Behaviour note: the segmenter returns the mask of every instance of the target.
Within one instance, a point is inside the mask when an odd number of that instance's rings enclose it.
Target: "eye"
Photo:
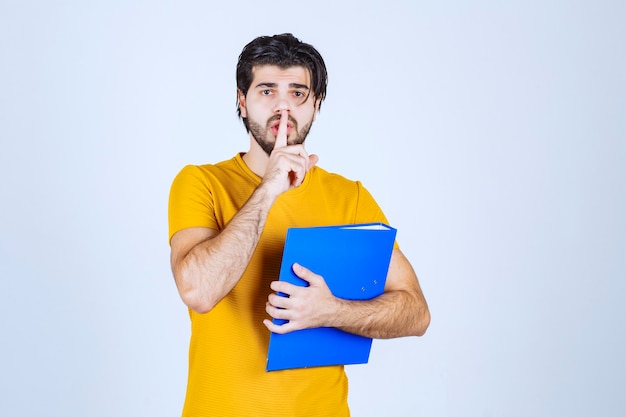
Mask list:
[[[263,89],[265,90],[261,90],[261,95],[270,95],[272,94],[272,90],[268,89]]]
[[[304,93],[300,91],[296,91],[293,93],[295,97],[300,98],[304,97]]]

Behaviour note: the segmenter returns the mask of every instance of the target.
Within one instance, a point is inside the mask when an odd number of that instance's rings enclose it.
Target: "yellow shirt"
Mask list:
[[[265,311],[270,281],[277,280],[286,232],[289,227],[300,227],[375,222],[387,222],[382,211],[366,189],[359,183],[315,167],[308,172],[302,185],[281,195],[271,208],[261,238],[244,274],[232,291],[207,314],[199,314],[190,310],[191,326],[188,384],[183,416],[274,416],[279,417],[350,416],[347,402],[348,382],[343,367],[337,366],[265,372],[270,331],[261,322],[269,317]],[[240,154],[231,159],[214,165],[188,166],[182,169],[172,184],[169,203],[169,239],[178,231],[190,227],[207,227],[221,231],[246,201],[262,180],[246,166]]]

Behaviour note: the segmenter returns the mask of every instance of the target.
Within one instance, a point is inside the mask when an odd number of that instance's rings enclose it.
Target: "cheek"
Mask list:
[[[253,118],[259,121],[264,121],[268,118],[272,116],[272,112],[259,105],[256,103],[251,103],[249,100],[246,104],[245,112],[248,118]]]
[[[306,102],[304,105],[299,107],[297,110],[297,115],[298,119],[302,122],[308,123],[315,120],[316,114],[315,107],[310,105],[306,105],[308,104]]]
[[[316,114],[315,111],[307,111],[302,117],[302,121],[306,123],[303,124],[309,124],[307,123],[311,122],[315,121]]]

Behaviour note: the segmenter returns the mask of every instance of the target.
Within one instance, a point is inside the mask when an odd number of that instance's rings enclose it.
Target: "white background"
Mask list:
[[[167,200],[171,180],[184,164],[218,162],[247,149],[248,139],[235,113],[235,63],[242,46],[258,35],[291,32],[320,49],[330,74],[328,95],[307,142],[324,168],[364,182],[397,228],[399,242],[418,273],[432,312],[432,324],[425,337],[375,341],[369,365],[349,367],[353,416],[623,416],[626,412],[625,324],[626,266],[626,5],[620,1],[407,1],[227,2],[191,1],[0,1],[0,416],[179,416],[186,382],[189,321],[169,271],[167,236]]]

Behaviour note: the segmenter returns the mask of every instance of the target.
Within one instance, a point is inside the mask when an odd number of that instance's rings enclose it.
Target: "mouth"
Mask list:
[[[277,120],[271,123],[269,128],[273,135],[277,136],[279,128],[280,123],[280,119]],[[290,120],[288,120],[287,125],[287,135],[289,135],[293,129],[294,123]]]

